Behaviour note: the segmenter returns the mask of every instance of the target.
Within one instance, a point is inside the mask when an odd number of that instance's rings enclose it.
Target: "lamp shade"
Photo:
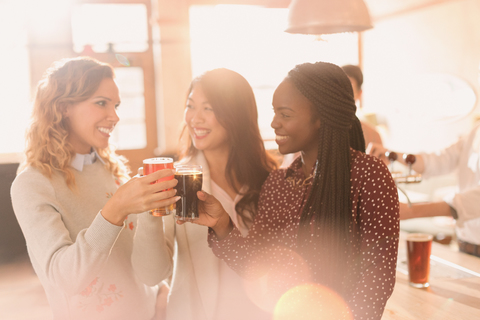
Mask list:
[[[367,8],[363,0],[293,0],[289,6],[288,23],[288,28],[284,31],[289,33],[312,34],[325,34],[345,32],[363,31],[372,28],[370,16]]]

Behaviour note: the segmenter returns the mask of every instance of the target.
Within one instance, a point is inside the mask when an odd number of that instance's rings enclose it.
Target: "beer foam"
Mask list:
[[[151,158],[143,160],[143,163],[148,164],[160,164],[173,163],[173,159],[171,158],[161,157],[157,157],[159,158]]]
[[[179,175],[197,175],[202,174],[202,172],[197,170],[187,169],[184,170],[180,169],[177,168],[177,172],[174,174]]]
[[[408,234],[406,238],[407,241],[423,242],[432,241],[433,239],[433,235],[428,234],[416,233],[410,233],[412,234]]]

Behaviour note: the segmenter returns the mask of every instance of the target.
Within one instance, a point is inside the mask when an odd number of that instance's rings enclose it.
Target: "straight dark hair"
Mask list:
[[[234,188],[235,192],[239,193],[236,187],[237,183],[242,186],[246,185],[248,190],[236,206],[236,211],[245,220],[249,219],[243,215],[243,210],[249,210],[255,216],[261,187],[271,171],[277,168],[277,162],[266,152],[258,125],[258,115],[256,102],[252,88],[245,78],[236,72],[223,68],[208,71],[193,80],[189,88],[187,98],[195,86],[200,86],[213,110],[216,118],[220,125],[227,130],[229,150],[227,165],[225,170],[227,182]],[[180,157],[194,156],[198,151],[195,147],[189,134],[185,124],[182,134],[182,140],[183,150],[181,150]]]
[[[311,265],[320,265],[323,270],[316,272],[317,276],[316,281],[330,287],[343,295],[343,288],[348,272],[346,259],[356,240],[351,238],[350,232],[352,217],[352,206],[350,195],[351,148],[365,153],[365,143],[360,123],[355,114],[356,107],[354,102],[352,86],[347,76],[341,68],[333,64],[320,62],[314,64],[308,63],[299,65],[290,71],[287,77],[304,96],[311,101],[314,113],[321,121],[318,138],[318,153],[311,190],[301,213],[298,239],[300,252]],[[319,249],[312,253],[311,246],[312,240],[320,244]],[[311,226],[312,222],[315,226],[313,230]]]
[[[346,65],[342,66],[343,71],[345,72],[348,77],[355,79],[358,89],[361,90],[363,83],[364,79],[363,78],[363,74],[359,66],[353,65]]]

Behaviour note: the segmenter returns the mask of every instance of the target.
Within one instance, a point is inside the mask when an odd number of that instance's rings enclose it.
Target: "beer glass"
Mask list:
[[[174,169],[173,162],[173,158],[167,158],[161,157],[159,158],[151,158],[143,160],[143,168],[144,176],[163,169]],[[175,204],[172,204],[166,207],[155,208],[155,209],[149,211],[151,215],[156,216],[165,216],[171,214],[175,212]],[[171,180],[175,177],[173,175],[171,176],[165,177],[155,181],[152,184],[164,181]]]
[[[408,261],[409,283],[412,286],[416,288],[424,288],[429,286],[430,260],[431,251],[433,236],[428,234],[412,233],[407,236],[407,255]]]
[[[176,187],[177,191],[176,195],[181,197],[176,203],[176,219],[183,221],[190,221],[198,219],[198,204],[197,191],[201,191],[203,179],[202,168],[200,165],[179,165],[175,166],[175,179],[179,180]]]

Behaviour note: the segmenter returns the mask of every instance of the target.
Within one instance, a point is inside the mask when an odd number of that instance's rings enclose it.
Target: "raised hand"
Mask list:
[[[198,207],[199,218],[191,222],[193,223],[206,226],[211,228],[216,232],[217,238],[221,239],[228,235],[233,228],[233,224],[228,213],[224,209],[220,202],[213,196],[204,191],[198,191],[197,196],[199,200]],[[177,221],[178,224],[183,224],[185,222]]]
[[[117,225],[121,225],[126,217],[130,214],[135,214],[147,211],[159,207],[167,206],[177,201],[179,197],[174,197],[176,193],[176,189],[170,189],[176,186],[178,181],[174,179],[153,184],[151,183],[162,178],[173,175],[174,171],[170,169],[163,169],[155,172],[146,176],[141,176],[137,175],[121,186],[107,203],[102,210],[102,214],[105,219],[110,222]]]

